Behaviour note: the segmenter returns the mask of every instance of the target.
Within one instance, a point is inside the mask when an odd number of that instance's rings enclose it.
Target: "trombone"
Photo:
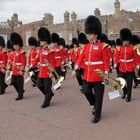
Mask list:
[[[126,85],[126,83],[125,79],[124,79],[120,77],[116,78],[116,79],[107,74],[101,70],[99,69],[97,69],[93,71],[102,77],[106,77],[110,79],[110,81],[112,81],[111,87],[115,90],[121,91]]]

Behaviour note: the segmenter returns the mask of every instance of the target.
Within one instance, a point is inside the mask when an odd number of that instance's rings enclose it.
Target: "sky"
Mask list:
[[[63,15],[66,10],[70,12],[71,14],[74,10],[75,11],[78,17],[78,19],[82,19],[87,17],[89,15],[94,14],[94,12],[95,8],[99,8],[101,10],[101,14],[103,15],[110,14],[114,13],[114,1],[116,0],[0,0],[0,21],[5,21],[10,18],[13,14],[13,13],[17,13],[19,16],[19,20],[23,22],[24,23],[28,23],[34,21],[42,20],[44,13],[52,13],[52,14],[54,17],[54,23],[61,23],[64,21],[63,16]],[[140,11],[140,0],[120,0],[121,4],[121,9],[124,9],[130,11],[136,11],[138,8]]]

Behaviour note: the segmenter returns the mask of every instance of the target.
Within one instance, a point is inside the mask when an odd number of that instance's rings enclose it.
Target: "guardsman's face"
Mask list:
[[[2,49],[2,46],[0,46],[0,49]]]
[[[40,41],[40,46],[43,47],[47,45],[47,42],[45,41]]]
[[[36,47],[34,46],[30,46],[31,49],[34,49]]]
[[[52,43],[52,46],[57,47],[58,45],[58,43]]]
[[[88,37],[89,42],[91,42],[91,43],[97,40],[98,35],[92,34],[87,34],[87,39]]]
[[[77,44],[74,44],[74,48],[78,47],[77,46]]]
[[[129,45],[129,41],[123,41],[123,46],[128,46]]]
[[[15,50],[21,49],[20,48],[20,46],[19,45],[15,45],[13,46]]]

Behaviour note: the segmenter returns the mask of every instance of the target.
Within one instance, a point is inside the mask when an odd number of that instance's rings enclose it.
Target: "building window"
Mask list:
[[[31,32],[29,31],[25,33],[26,37],[26,45],[28,45],[28,40],[31,36]]]
[[[69,41],[72,41],[72,33],[69,33],[68,36]]]

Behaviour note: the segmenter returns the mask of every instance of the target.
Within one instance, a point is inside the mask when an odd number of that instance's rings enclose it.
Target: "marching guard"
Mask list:
[[[10,35],[10,41],[14,49],[14,50],[11,63],[12,73],[11,83],[14,87],[16,90],[18,94],[17,99],[16,97],[16,101],[21,100],[23,99],[23,95],[25,91],[24,90],[24,77],[26,62],[26,55],[25,51],[22,50],[23,45],[23,41],[21,37],[18,33],[14,32]]]
[[[119,77],[121,77],[125,79],[127,84],[127,85],[123,90],[123,94],[122,99],[126,99],[126,102],[130,102],[131,101],[132,87],[134,77],[134,73],[136,66],[136,48],[132,45],[131,44],[132,34],[130,30],[126,28],[123,28],[120,32],[120,38],[122,42],[122,46],[118,47],[117,48],[116,53],[114,59],[114,67],[116,68],[118,64],[118,62],[120,62],[119,67]]]
[[[4,50],[5,44],[5,42],[2,36],[0,36],[0,95],[4,94],[7,87],[7,83],[6,85],[5,80],[6,68],[7,62],[7,52],[8,51]]]
[[[31,77],[32,82],[33,82],[32,86],[35,87],[37,86],[37,80],[38,74],[37,61],[36,61],[38,58],[39,53],[39,49],[37,49],[38,45],[38,43],[35,37],[30,37],[28,40],[29,48],[30,46],[31,50],[29,54],[28,64],[29,70],[27,71],[32,72],[33,72],[33,75]]]
[[[73,78],[76,74],[76,72],[77,70],[84,60],[85,60],[84,77],[84,81],[83,85],[84,89],[84,94],[89,102],[90,105],[93,106],[91,123],[97,123],[100,121],[101,117],[102,107],[104,91],[104,79],[98,75],[95,71],[95,70],[99,69],[103,71],[108,74],[109,72],[109,59],[108,55],[106,55],[108,52],[108,48],[104,47],[102,42],[99,42],[98,40],[102,32],[102,27],[100,20],[96,17],[91,15],[86,19],[85,26],[85,32],[90,43],[84,46],[83,52],[82,52],[75,65],[75,69],[72,73]],[[93,95],[92,89],[94,89],[94,93]]]
[[[51,36],[49,30],[44,27],[41,27],[38,31],[38,36],[40,43],[41,49],[39,50],[38,63],[39,72],[38,77],[38,87],[44,95],[45,97],[44,101],[42,105],[42,108],[45,108],[49,106],[50,104],[51,99],[54,94],[52,91],[52,81],[51,76],[52,68],[50,68],[50,64],[51,66],[53,62],[54,64],[55,59],[54,58],[54,53],[51,53],[51,51],[49,47],[49,46],[51,43]]]

